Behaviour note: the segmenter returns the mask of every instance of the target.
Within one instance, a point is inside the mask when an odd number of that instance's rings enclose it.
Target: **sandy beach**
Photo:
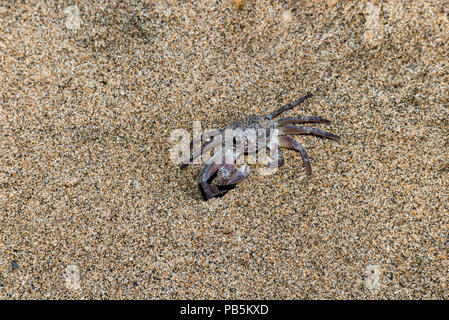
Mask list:
[[[0,299],[449,299],[449,4],[448,0],[420,1],[230,1],[34,1],[0,1]],[[221,128],[238,119],[253,114],[265,115],[311,91],[314,96],[285,116],[313,115],[327,118],[333,123],[311,125],[341,135],[340,142],[303,135],[293,137],[308,150],[314,174],[308,179],[300,155],[291,150],[284,151],[286,163],[273,175],[259,175],[258,165],[251,165],[251,176],[221,198],[205,201],[198,186],[201,164],[182,170],[170,160],[171,134],[178,128],[192,133],[192,121],[200,121],[203,128]]]

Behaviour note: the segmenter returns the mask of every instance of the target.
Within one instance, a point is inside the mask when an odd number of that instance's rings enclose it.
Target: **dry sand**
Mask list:
[[[307,1],[133,1],[2,1],[0,10],[0,299],[171,298],[337,299],[388,298],[448,299],[449,263],[448,149],[449,145],[449,1]],[[250,177],[222,198],[204,202],[197,185],[201,167],[197,165],[181,171],[170,160],[170,134],[178,127],[192,131],[192,121],[201,120],[204,128],[220,127],[252,113],[265,114],[311,90],[315,96],[288,115],[318,115],[331,119],[333,124],[317,126],[343,136],[340,143],[308,136],[295,137],[307,147],[315,174],[308,181],[299,154],[285,150],[286,165],[273,176],[262,176],[254,166]]]

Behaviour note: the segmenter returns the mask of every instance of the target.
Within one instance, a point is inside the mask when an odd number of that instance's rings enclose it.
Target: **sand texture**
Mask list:
[[[228,1],[0,1],[0,298],[5,299],[361,299],[449,299],[449,92],[449,1]],[[339,142],[311,136],[295,136],[308,150],[314,172],[308,180],[299,153],[285,150],[286,164],[274,175],[260,175],[255,164],[249,177],[223,197],[204,202],[198,186],[200,164],[181,171],[170,159],[170,136],[175,129],[192,130],[192,121],[201,121],[202,128],[219,128],[249,114],[266,114],[310,91],[315,95],[287,116],[316,115],[330,119],[333,123],[312,125],[342,135]]]

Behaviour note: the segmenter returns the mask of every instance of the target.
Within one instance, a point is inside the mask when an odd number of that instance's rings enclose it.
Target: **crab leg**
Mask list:
[[[290,137],[285,136],[281,136],[280,138],[279,136],[279,146],[282,147],[295,150],[301,154],[304,165],[306,169],[306,173],[309,177],[312,173],[312,169],[309,157],[306,151],[302,145]]]
[[[214,137],[214,139],[203,144],[202,148],[200,149],[194,150],[197,151],[193,153],[191,157],[191,161],[193,161],[202,155],[209,153],[211,150],[222,143],[222,139],[220,135],[217,139],[217,137]]]
[[[341,138],[340,137],[336,135],[329,132],[324,131],[320,129],[309,127],[302,127],[291,125],[287,125],[285,126],[279,127],[279,135],[292,134],[307,134],[319,136],[335,140],[339,140]]]
[[[271,162],[267,164],[267,167],[271,168],[276,167],[276,168],[281,167],[285,164],[285,161],[283,153],[279,146],[279,145],[274,146],[278,149],[276,150],[277,154],[277,160],[275,159],[271,161]],[[267,146],[271,149],[275,147],[273,146]]]
[[[286,111],[291,109],[299,105],[306,100],[311,97],[312,97],[312,95],[309,91],[306,95],[284,106],[274,111],[269,115],[268,116],[269,119],[271,119]]]
[[[212,130],[207,132],[202,135],[191,140],[190,145],[190,149],[192,152],[194,145],[198,144],[207,139],[218,135],[221,133],[221,130],[219,129],[215,130]]]
[[[221,130],[213,130],[191,140],[190,145],[190,152],[189,159],[184,159],[182,164],[180,166],[181,169],[184,169],[202,154],[208,152],[217,145],[221,143],[221,139],[216,139],[215,137],[221,135]],[[206,142],[199,148],[194,149],[194,146],[211,137],[214,139]]]
[[[284,125],[294,123],[304,124],[307,123],[330,123],[330,121],[326,119],[320,117],[312,116],[302,116],[298,117],[291,117],[280,119],[276,121],[278,125]]]

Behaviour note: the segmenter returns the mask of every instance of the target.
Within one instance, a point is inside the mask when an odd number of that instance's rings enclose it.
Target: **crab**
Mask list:
[[[300,154],[308,177],[312,175],[312,169],[308,153],[302,145],[288,135],[312,135],[335,140],[341,139],[338,135],[316,128],[305,126],[298,126],[294,124],[321,123],[330,123],[329,120],[316,116],[309,116],[289,117],[276,120],[272,119],[299,105],[313,96],[310,92],[304,96],[274,111],[266,116],[254,115],[234,122],[219,130],[213,130],[191,140],[189,157],[182,162],[181,169],[186,167],[201,155],[208,154],[215,148],[213,155],[207,160],[201,172],[199,185],[206,200],[223,195],[248,177],[250,169],[246,163],[236,169],[235,161],[242,155],[252,155],[264,148],[269,148],[273,156],[266,166],[271,168],[284,166],[285,161],[281,148],[292,149]],[[194,150],[194,145],[201,145],[201,147]],[[233,132],[231,136],[227,135],[229,131]],[[215,178],[215,183],[210,182]]]

